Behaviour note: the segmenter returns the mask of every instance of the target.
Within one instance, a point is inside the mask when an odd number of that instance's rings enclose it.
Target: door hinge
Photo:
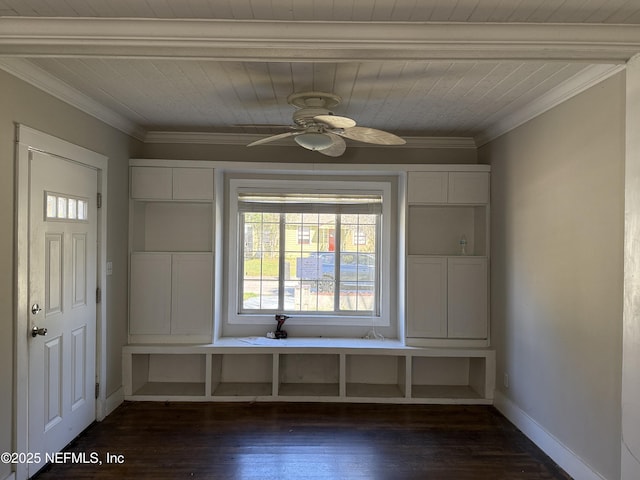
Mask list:
[[[97,287],[96,290],[96,302],[97,304],[101,303],[101,291],[100,287]]]
[[[101,384],[97,383],[95,385],[95,398],[98,399],[99,395],[100,385]]]
[[[101,208],[102,206],[102,195],[99,191],[97,194],[97,208]]]

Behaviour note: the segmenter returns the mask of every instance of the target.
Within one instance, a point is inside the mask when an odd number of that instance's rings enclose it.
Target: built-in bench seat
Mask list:
[[[310,401],[335,402],[427,403],[492,404],[495,384],[495,351],[489,348],[427,348],[406,346],[400,341],[391,339],[379,340],[334,338],[291,338],[278,340],[259,337],[222,338],[211,344],[184,345],[150,344],[124,346],[123,351],[123,369],[125,400],[181,401]]]

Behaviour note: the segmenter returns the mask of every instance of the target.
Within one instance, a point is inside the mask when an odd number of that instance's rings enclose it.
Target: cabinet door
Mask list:
[[[449,258],[448,263],[448,338],[467,338],[482,339],[487,338],[488,299],[487,274],[487,258],[461,258]]]
[[[485,172],[450,172],[448,180],[448,203],[467,204],[480,204],[489,203],[489,174]]]
[[[447,184],[448,172],[408,172],[408,203],[447,203]]]
[[[141,199],[163,199],[167,200],[172,198],[172,169],[163,167],[131,167],[131,197]]]
[[[131,257],[130,296],[130,334],[170,334],[171,299],[171,255],[167,254],[133,253]]]
[[[212,254],[174,254],[172,262],[172,295],[171,334],[211,334],[212,324]]]
[[[407,337],[419,337],[442,338],[447,336],[447,303],[446,299],[447,277],[447,267],[446,258],[434,257],[419,257],[409,256],[407,267]]]
[[[205,168],[173,168],[173,199],[178,200],[213,200],[213,170]]]

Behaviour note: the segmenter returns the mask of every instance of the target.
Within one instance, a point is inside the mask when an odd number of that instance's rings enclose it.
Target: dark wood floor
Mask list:
[[[87,459],[95,451],[103,465],[59,464],[47,467],[37,476],[38,480],[59,479],[209,479],[301,480],[305,479],[342,480],[430,479],[439,480],[497,480],[570,479],[565,473],[492,407],[478,406],[426,406],[339,404],[253,403],[166,403],[131,402],[124,404],[102,422],[93,425],[69,446],[67,452],[85,452]],[[106,463],[107,453],[113,455],[124,463]]]

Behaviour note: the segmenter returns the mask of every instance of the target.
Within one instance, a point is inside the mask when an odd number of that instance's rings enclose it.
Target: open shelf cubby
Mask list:
[[[406,389],[406,357],[394,355],[346,355],[346,397],[375,398],[404,398]]]
[[[444,357],[436,356],[432,357],[412,356],[411,390],[412,398],[453,399],[481,399],[485,397],[486,372],[486,357]]]
[[[216,397],[265,397],[273,395],[273,354],[213,354],[212,359],[211,379],[212,395]]]
[[[206,355],[202,354],[177,354],[149,353],[147,354],[132,354],[131,361],[132,395],[138,397],[186,398],[191,397],[204,397],[206,393],[205,383]]]
[[[336,354],[313,354],[291,353],[280,353],[279,358],[279,375],[278,392],[279,396],[300,397],[339,397],[339,388],[340,356]]]
[[[143,252],[207,252],[212,251],[213,239],[213,207],[211,203],[197,202],[141,201],[133,201],[131,210],[132,222],[136,226],[132,234],[132,251]]]
[[[479,206],[452,206],[410,205],[408,211],[408,255],[440,255],[451,256],[460,254],[460,241],[463,234],[466,239],[466,255],[475,256],[484,256],[488,254],[487,223],[487,206],[483,205]]]

